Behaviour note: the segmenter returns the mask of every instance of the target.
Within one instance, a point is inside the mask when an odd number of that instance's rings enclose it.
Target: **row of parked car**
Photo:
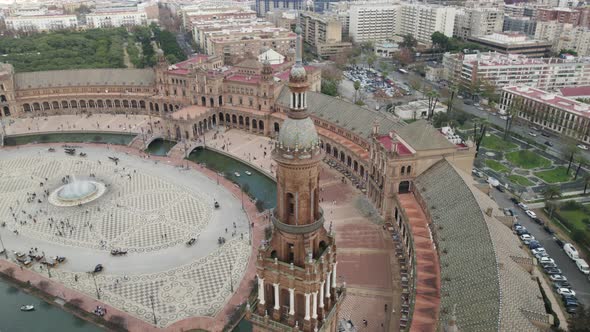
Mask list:
[[[566,277],[562,273],[555,261],[549,255],[540,243],[528,231],[524,226],[517,222],[514,222],[514,230],[521,240],[530,250],[535,257],[545,273],[553,284],[553,288],[557,294],[561,296],[563,302],[567,312],[571,314],[575,314],[579,305],[578,301],[576,297],[576,293],[572,288]],[[579,270],[586,275],[590,274],[590,270],[587,263],[580,257],[575,247],[569,243],[565,243],[555,236],[554,237],[557,243],[576,264]],[[518,206],[525,211],[526,214],[534,220],[538,220],[536,214],[527,207],[524,203],[518,202]],[[510,209],[514,216],[515,212]],[[546,230],[550,228],[545,226]],[[542,224],[542,222],[536,222]],[[552,230],[550,233],[553,234]]]

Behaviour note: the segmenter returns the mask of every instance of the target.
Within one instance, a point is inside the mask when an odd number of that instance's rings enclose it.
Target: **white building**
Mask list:
[[[403,4],[400,8],[401,10],[399,15],[401,23],[399,29],[399,35],[404,35],[411,34],[419,42],[426,45],[432,45],[431,35],[437,31],[442,33],[449,38],[453,36],[455,20],[457,9],[453,7],[448,7],[435,5],[413,4]]]
[[[148,21],[146,12],[137,10],[127,10],[129,9],[121,10],[114,10],[103,9],[105,10],[96,11],[90,14],[86,15],[87,25],[90,28],[104,28],[111,27],[132,26],[147,25]]]
[[[454,36],[461,38],[465,38],[473,36],[478,36],[489,35],[495,32],[502,32],[504,17],[502,10],[497,8],[465,8],[458,11],[455,18]]]
[[[73,15],[48,15],[46,16],[13,16],[5,18],[6,29],[14,31],[46,31],[66,29],[76,29],[78,26],[77,16]]]
[[[428,114],[429,105],[427,100],[420,100],[409,102],[408,104],[397,106],[394,111],[396,115],[402,119],[408,120],[413,119],[427,118]],[[434,109],[434,114],[441,112],[446,112],[446,107],[442,103],[438,102]]]
[[[590,85],[590,58],[574,57],[569,59],[555,58],[531,58],[516,54],[504,54],[492,52],[487,53],[467,54],[460,53],[456,54],[446,53],[443,58],[443,64],[448,80],[467,90],[472,90],[485,80],[499,89],[510,85],[535,87],[545,90],[556,90],[563,87]]]
[[[349,6],[349,34],[352,38],[354,42],[359,43],[367,41],[380,41],[390,39],[399,31],[396,24],[399,20],[399,5],[390,3],[360,3]]]
[[[284,56],[277,52],[272,49],[270,49],[258,55],[258,60],[259,62],[263,62],[267,61],[272,65],[282,64],[285,60],[285,56]]]
[[[545,22],[537,22],[535,34],[535,38],[548,40],[552,42],[552,50],[557,53],[563,49],[573,50],[577,52],[579,56],[590,56],[590,30],[586,27],[569,24],[560,23],[557,21],[549,21]]]

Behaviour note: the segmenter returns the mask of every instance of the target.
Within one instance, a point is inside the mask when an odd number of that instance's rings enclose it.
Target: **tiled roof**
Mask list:
[[[385,134],[395,130],[396,131],[402,128],[403,124],[388,117],[381,113],[363,108],[347,101],[315,92],[307,92],[308,110],[312,116],[334,123],[338,126],[356,133],[362,137],[367,138],[371,135],[374,121],[377,120],[380,125],[380,133]],[[289,88],[285,86],[279,95],[278,102],[283,108],[289,108]]]
[[[446,149],[455,147],[441,132],[436,129],[425,120],[419,120],[405,126],[396,132],[399,135],[414,149],[418,151],[424,150],[441,149]]]
[[[155,84],[155,72],[151,69],[76,69],[74,70],[63,70],[34,72],[16,73],[15,78],[16,86],[20,89],[52,87],[101,86],[115,85],[120,86],[149,86]]]
[[[545,310],[538,285],[518,262],[530,261],[530,257],[520,246],[520,242],[510,229],[493,216],[501,214],[498,205],[489,197],[473,185],[473,179],[467,174],[457,169],[444,158],[416,178],[415,187],[425,200],[434,224],[433,229],[439,245],[441,254],[441,325],[449,320],[454,303],[456,305],[457,325],[461,331],[539,331],[531,321],[531,317],[545,318]],[[492,216],[486,215],[483,211],[492,208]]]
[[[441,309],[440,320],[443,324],[449,320],[453,307],[456,303],[457,324],[461,331],[498,331],[500,304],[500,291],[498,269],[492,241],[483,213],[472,193],[461,177],[448,161],[442,160],[432,166],[415,180],[415,188],[426,202],[433,224],[432,229],[439,246],[441,269]]]

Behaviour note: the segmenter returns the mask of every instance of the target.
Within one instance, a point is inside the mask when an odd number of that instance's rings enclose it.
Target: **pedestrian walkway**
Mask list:
[[[414,242],[414,248],[416,260],[416,279],[415,300],[410,328],[411,332],[423,332],[436,331],[438,324],[440,301],[440,268],[438,256],[434,246],[427,220],[425,215],[412,193],[407,194],[399,194],[399,199],[400,205],[408,217],[408,221]]]

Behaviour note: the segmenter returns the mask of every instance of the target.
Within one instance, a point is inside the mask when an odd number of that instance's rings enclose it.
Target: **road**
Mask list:
[[[509,195],[505,193],[501,193],[496,190],[492,190],[492,196],[501,208],[511,207],[515,211],[517,211],[519,221],[541,244],[546,250],[550,257],[554,259],[559,268],[567,278],[576,294],[579,302],[587,306],[590,305],[590,282],[586,276],[580,272],[575,264],[557,244],[551,235],[544,231],[543,227],[537,224],[518,207],[509,200]]]

